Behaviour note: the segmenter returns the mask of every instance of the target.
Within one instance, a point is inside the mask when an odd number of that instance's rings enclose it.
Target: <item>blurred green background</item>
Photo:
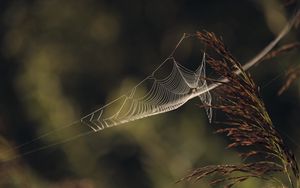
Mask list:
[[[84,131],[75,126],[22,148],[15,147],[31,140],[46,132],[65,126],[122,94],[152,72],[170,53],[184,32],[191,33],[204,29],[215,33],[222,38],[232,52],[242,63],[247,61],[272,40],[284,25],[292,12],[293,6],[283,6],[282,1],[270,0],[219,1],[215,0],[160,1],[134,0],[123,1],[107,0],[1,0],[0,40],[1,44],[0,61],[0,187],[36,187],[67,188],[71,187],[86,188],[183,188],[192,187],[210,188],[209,184],[204,180],[197,183],[189,182],[175,183],[192,169],[211,164],[240,163],[236,152],[225,150],[227,139],[221,136],[213,134],[214,129],[207,121],[204,110],[195,105],[201,102],[196,98],[176,111],[144,119],[87,136],[9,161],[15,156],[45,145],[78,135]],[[276,93],[284,81],[284,72],[290,66],[300,64],[299,49],[268,61],[252,69],[251,73],[259,86],[264,100],[276,127],[283,133],[286,141],[300,159],[299,140],[300,107],[299,103],[300,81],[296,82],[286,93],[278,97]],[[238,186],[245,188],[262,187],[268,183],[257,180],[251,180]],[[299,40],[299,31],[294,30],[281,43]],[[186,66],[190,62],[183,61]]]

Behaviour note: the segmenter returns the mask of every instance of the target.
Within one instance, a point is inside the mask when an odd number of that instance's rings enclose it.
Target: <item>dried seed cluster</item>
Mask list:
[[[217,179],[210,180],[212,185],[220,183],[224,183],[226,187],[230,187],[250,178],[258,178],[266,180],[270,180],[279,183],[283,186],[282,180],[277,178],[275,174],[284,173],[289,181],[291,187],[297,187],[299,176],[299,171],[294,154],[288,148],[283,141],[279,133],[275,129],[262,100],[259,95],[259,91],[249,74],[245,72],[240,64],[231,54],[225,46],[223,42],[212,33],[208,32],[197,32],[196,37],[210,49],[214,52],[208,55],[207,62],[216,73],[227,81],[215,90],[217,94],[217,104],[211,106],[215,109],[224,113],[226,119],[216,125],[217,133],[223,133],[231,140],[227,148],[235,148],[239,150],[240,155],[244,162],[238,165],[217,165],[202,167],[196,170],[181,180],[198,180],[210,175],[219,175]]]

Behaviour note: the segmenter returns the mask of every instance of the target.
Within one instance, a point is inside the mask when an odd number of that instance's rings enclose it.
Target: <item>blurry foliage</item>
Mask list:
[[[273,38],[272,32],[277,33],[286,19],[284,7],[277,0],[251,1],[177,1],[147,1],[131,0],[127,1],[67,0],[2,0],[3,6],[1,14],[1,99],[0,115],[1,149],[0,159],[5,162],[16,153],[29,151],[31,147],[8,154],[6,150],[34,138],[45,132],[58,128],[75,120],[119,95],[150,73],[171,51],[183,32],[193,32],[204,29],[214,31],[217,35],[221,35],[234,54],[243,62],[251,57]],[[204,180],[197,184],[173,184],[181,177],[186,174],[188,169],[209,164],[236,163],[240,161],[232,151],[222,151],[227,142],[212,134],[212,129],[206,121],[204,112],[195,106],[201,101],[194,100],[175,112],[137,121],[126,126],[111,129],[85,137],[23,157],[8,163],[2,162],[0,172],[0,187],[103,187],[107,188],[122,187],[211,187]],[[276,93],[280,84],[276,83],[262,90],[275,125],[295,139],[300,135],[296,125],[300,123],[299,114],[299,82],[281,97],[277,98]],[[279,58],[280,64],[274,64],[275,59],[257,68],[253,75],[260,83],[264,83],[283,71],[287,63],[296,63],[300,61],[299,53],[294,53],[288,58]],[[71,137],[83,131],[74,127],[36,143],[35,147],[45,145],[51,141]],[[253,180],[240,185],[243,188],[261,187],[265,182]],[[182,64],[189,64],[187,55],[193,49],[187,48],[182,60]],[[289,37],[294,40],[300,37],[295,34]]]

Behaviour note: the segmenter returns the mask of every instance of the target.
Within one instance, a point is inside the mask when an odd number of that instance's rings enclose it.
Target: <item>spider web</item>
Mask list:
[[[67,128],[77,125],[81,125],[79,122],[87,125],[91,130],[67,139],[30,150],[20,155],[16,155],[8,161],[11,161],[22,156],[28,155],[57,145],[66,143],[76,139],[104,129],[108,127],[116,126],[128,122],[177,109],[189,100],[198,96],[207,107],[206,111],[210,122],[212,118],[212,109],[210,108],[212,100],[209,92],[224,83],[230,82],[228,79],[221,78],[219,82],[216,82],[209,85],[202,79],[206,76],[205,69],[206,62],[205,59],[205,53],[203,53],[202,62],[196,71],[192,71],[180,65],[175,59],[173,55],[183,40],[194,35],[184,34],[167,60],[166,60],[153,71],[153,73],[133,88],[132,88],[128,94],[122,96],[76,121],[60,128],[47,132],[36,138],[15,147],[11,150],[22,149],[38,141],[43,138]],[[242,67],[244,71],[246,71],[258,62],[268,53],[272,50],[275,46],[292,28],[296,20],[298,13],[282,30],[275,39],[271,41],[268,45],[253,58],[246,62]],[[170,74],[163,79],[158,79],[155,73],[169,60],[171,60],[173,68]],[[141,97],[136,97],[137,89],[142,85],[147,83],[147,81],[152,81],[153,89],[149,89],[148,93]],[[114,104],[117,104],[121,102],[118,108],[108,115],[106,115]],[[126,110],[127,104],[131,104],[130,108]],[[234,73],[241,74],[241,70],[238,70]]]
[[[81,118],[81,122],[89,127],[96,132],[104,129],[151,116],[168,112],[176,109],[180,107],[192,98],[199,97],[203,104],[207,106],[211,105],[212,99],[210,92],[208,90],[207,83],[205,79],[206,75],[206,54],[203,52],[202,60],[197,69],[193,71],[181,65],[173,56],[180,43],[188,36],[184,35],[177,45],[173,52],[157,69],[153,71],[151,75],[146,78],[128,92],[115,100]],[[171,63],[171,71],[167,76],[160,78],[158,73],[166,63]],[[210,123],[212,119],[212,108],[207,107],[206,112]],[[138,91],[146,87],[148,86],[148,91],[141,95]]]

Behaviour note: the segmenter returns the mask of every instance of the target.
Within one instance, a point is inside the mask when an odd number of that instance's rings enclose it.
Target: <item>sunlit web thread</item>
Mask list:
[[[205,79],[205,66],[206,64],[204,52],[200,66],[194,71],[188,69],[177,62],[172,53],[157,69],[152,72],[152,74],[130,90],[126,95],[123,95],[110,103],[81,118],[81,122],[89,127],[96,132],[110,127],[120,125],[132,121],[159,114],[171,111],[177,109],[191,99],[198,96],[205,105],[210,106],[212,99],[209,91],[201,94],[197,94],[198,91],[203,90],[207,90],[207,83]],[[156,77],[156,73],[165,63],[171,61],[172,65],[171,73],[164,78],[160,79]],[[151,82],[150,90],[142,96],[137,96],[137,90],[147,82]],[[117,110],[110,115],[105,115],[105,111],[112,106],[119,103],[121,104]],[[212,118],[212,109],[208,107],[206,111],[210,122]],[[184,35],[181,41],[188,35]]]
[[[195,36],[184,33],[168,58],[164,61],[153,71],[151,75],[147,77],[130,90],[127,94],[123,95],[91,113],[72,123],[54,130],[49,131],[41,135],[34,139],[12,148],[14,150],[23,148],[55,133],[58,134],[63,130],[74,126],[78,126],[82,123],[87,125],[92,128],[92,130],[62,141],[55,143],[23,153],[22,156],[46,149],[53,146],[68,142],[69,141],[92,133],[103,129],[99,129],[99,125],[95,125],[95,117],[99,120],[99,116],[102,116],[103,110],[108,108],[115,103],[123,99],[127,101],[134,101],[131,107],[135,109],[136,115],[133,115],[133,111],[127,111],[127,114],[121,111],[126,104],[124,102],[113,116],[106,118],[106,124],[108,124],[110,120],[114,121],[113,117],[118,116],[118,125],[128,122],[177,109],[179,107],[192,98],[196,97],[195,93],[200,90],[206,91],[199,98],[206,104],[209,105],[211,101],[211,96],[207,87],[206,79],[204,79],[205,73],[205,53],[204,53],[199,67],[194,72],[181,65],[175,60],[174,55],[177,49],[186,38],[193,37]],[[144,84],[148,80],[153,80],[154,83],[152,87],[144,97],[134,98],[134,94],[136,90]],[[172,70],[169,75],[162,79],[155,78],[155,73],[162,68],[163,65],[170,61],[172,64]],[[212,117],[212,110],[208,108],[206,109],[210,122]],[[111,124],[105,128],[117,125],[115,124]],[[122,115],[122,120],[120,120]],[[87,121],[92,120],[94,121]]]
[[[187,35],[185,33],[171,54],[153,73],[141,82],[130,91],[128,95],[124,95],[107,105],[89,114],[81,119],[81,122],[92,128],[95,132],[107,128],[150,116],[167,112],[176,109],[184,104],[191,99],[198,96],[205,105],[210,106],[211,104],[211,96],[209,91],[219,86],[223,82],[228,82],[228,79],[220,79],[220,82],[211,84],[212,85],[207,86],[206,80],[201,79],[201,76],[205,77],[205,52],[203,55],[203,59],[201,64],[195,72],[189,70],[177,63],[173,56],[180,43],[186,38],[195,35]],[[295,22],[297,14],[283,29],[275,39],[259,53],[242,67],[243,71],[250,68],[265,56],[290,30]],[[155,72],[170,59],[173,61],[173,68],[171,74],[164,79],[160,80],[155,78]],[[135,98],[136,89],[145,82],[150,79],[154,80],[153,86],[145,96],[140,98]],[[107,117],[103,117],[106,108],[114,103],[122,100],[122,105],[116,113]],[[210,122],[212,117],[212,111],[211,107],[206,109]],[[235,74],[240,74],[242,70],[237,70]]]
[[[288,24],[286,24],[282,31],[278,34],[276,38],[272,41],[261,51],[253,58],[247,62],[242,66],[243,70],[247,70],[250,68],[263,58],[269,51],[273,49],[278,42],[290,31],[293,26],[295,22],[297,17],[300,13],[298,11]],[[193,89],[189,97],[189,99],[199,96],[201,98],[206,96],[201,94],[207,93],[212,90],[221,85],[221,82],[228,82],[228,80],[226,79],[220,79],[220,83],[213,83],[201,89]],[[17,148],[22,148],[26,146],[52,134],[60,131],[74,125],[78,125],[78,123],[88,117],[88,116],[92,114],[92,113],[75,122],[70,125],[64,126],[58,129],[56,129],[42,135],[35,139],[18,146],[12,149],[14,150]],[[90,134],[91,134],[95,131],[92,130],[87,132],[86,132],[68,139],[66,139],[56,143],[47,145],[47,146],[35,149],[25,153],[19,156],[16,156],[15,158],[36,152],[37,151],[43,150],[53,146],[53,145],[57,145],[68,142],[71,140]],[[168,59],[172,57],[179,46],[183,40],[194,35],[192,35],[184,34],[183,36],[177,44],[173,51],[169,57]],[[160,68],[167,60],[157,67],[157,68],[154,72]],[[207,109],[206,108],[207,112],[211,114],[211,109]],[[103,108],[108,105],[109,105],[115,101],[113,101],[102,107]],[[240,74],[241,72],[239,69],[236,73],[236,74]],[[136,86],[134,87],[138,87],[139,85],[143,83],[143,81]],[[209,99],[209,94],[208,96],[207,94],[208,98]],[[209,100],[206,100],[207,101],[209,102]],[[205,69],[202,70],[205,71]],[[117,100],[120,98],[116,99]]]

